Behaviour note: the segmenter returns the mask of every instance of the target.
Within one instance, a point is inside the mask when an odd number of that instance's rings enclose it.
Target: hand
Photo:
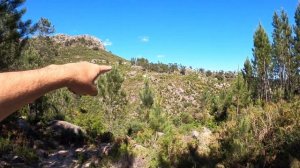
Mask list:
[[[95,96],[98,94],[98,90],[96,84],[97,77],[102,74],[111,70],[111,66],[100,65],[94,64],[87,62],[80,62],[78,63],[74,63],[66,64],[66,70],[71,72],[70,78],[67,86],[70,91],[76,94],[83,95],[88,95]]]

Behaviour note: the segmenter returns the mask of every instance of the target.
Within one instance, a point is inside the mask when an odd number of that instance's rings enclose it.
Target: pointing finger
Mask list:
[[[110,66],[102,65],[100,66],[99,67],[99,74],[102,74],[111,70],[113,68]]]

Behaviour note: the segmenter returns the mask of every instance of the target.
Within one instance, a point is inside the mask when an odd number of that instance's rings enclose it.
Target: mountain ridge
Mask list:
[[[59,34],[58,34],[55,35],[51,37],[51,39],[58,44],[60,44],[64,46],[82,46],[87,47],[91,49],[98,50],[106,50],[104,43],[98,38],[94,36],[88,34],[78,35]]]

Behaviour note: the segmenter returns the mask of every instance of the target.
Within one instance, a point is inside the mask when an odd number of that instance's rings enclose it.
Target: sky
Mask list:
[[[216,71],[221,70],[230,71],[234,71],[242,68],[244,62],[247,57],[252,58],[253,35],[260,21],[268,33],[271,40],[272,32],[272,17],[275,11],[285,10],[288,14],[291,24],[294,24],[294,13],[299,0],[27,0],[24,5],[27,11],[23,18],[36,22],[42,17],[48,18],[55,27],[57,33],[62,33],[71,35],[88,34],[101,39],[106,46],[107,50],[111,51],[116,54],[129,60],[134,57],[143,57],[148,59],[153,62],[173,63],[177,63],[196,68],[202,68]]]

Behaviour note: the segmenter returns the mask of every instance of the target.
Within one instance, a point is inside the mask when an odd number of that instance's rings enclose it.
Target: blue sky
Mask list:
[[[203,68],[213,70],[235,70],[242,67],[243,63],[247,56],[252,58],[253,34],[260,21],[269,34],[271,39],[272,28],[271,24],[274,11],[278,11],[284,9],[288,14],[291,23],[293,24],[294,20],[294,12],[298,2],[297,0],[186,0],[73,0],[27,0],[24,6],[28,9],[24,18],[31,19],[35,22],[41,17],[46,17],[55,25],[56,33],[62,33],[74,35],[81,34],[89,34],[97,37],[104,41],[108,50],[127,59],[134,57],[144,57],[154,62],[160,61],[165,63],[174,62],[197,68]]]

